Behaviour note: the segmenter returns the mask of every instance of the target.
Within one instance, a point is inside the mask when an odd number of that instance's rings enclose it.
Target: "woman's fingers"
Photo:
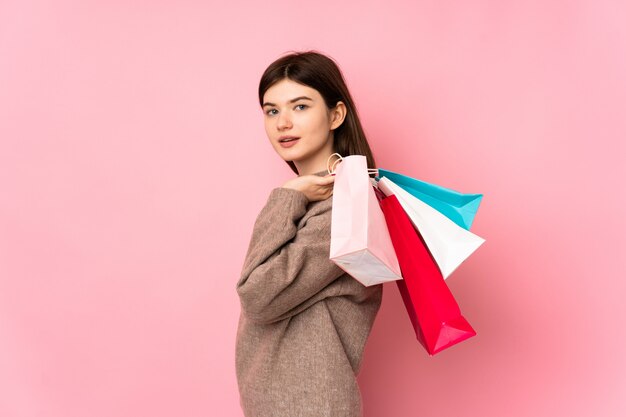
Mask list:
[[[317,175],[309,174],[294,178],[286,182],[283,187],[296,189],[304,192],[308,199],[311,201],[321,200],[329,198],[332,194],[334,182],[334,175],[327,175],[323,177]]]
[[[334,178],[336,178],[332,175],[328,175],[324,177],[317,177],[320,185],[328,185],[334,183]]]

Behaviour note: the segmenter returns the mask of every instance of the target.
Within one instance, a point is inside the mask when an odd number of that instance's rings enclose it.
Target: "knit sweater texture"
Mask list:
[[[255,222],[240,278],[236,286],[241,305],[236,341],[236,371],[241,407],[246,417],[361,417],[363,412],[361,393],[356,378],[359,372],[364,348],[382,301],[383,285],[365,286],[349,275],[329,259],[332,197],[325,200],[309,202],[302,191],[279,187],[273,189]],[[314,175],[324,176],[327,172],[320,171]]]

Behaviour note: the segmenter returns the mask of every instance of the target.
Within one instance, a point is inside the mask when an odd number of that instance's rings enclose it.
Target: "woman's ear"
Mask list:
[[[342,101],[338,101],[336,105],[331,110],[331,130],[333,130],[340,126],[343,122],[345,118],[347,113],[347,109],[345,105]]]

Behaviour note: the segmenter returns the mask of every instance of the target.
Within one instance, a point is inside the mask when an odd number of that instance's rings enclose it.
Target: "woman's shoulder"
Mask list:
[[[304,220],[315,216],[319,219],[323,219],[323,222],[330,224],[332,216],[332,194],[330,197],[324,200],[314,201],[308,203],[306,213],[303,219]]]

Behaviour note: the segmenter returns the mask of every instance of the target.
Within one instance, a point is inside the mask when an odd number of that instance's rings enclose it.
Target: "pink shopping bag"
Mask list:
[[[402,279],[398,262],[383,213],[374,192],[373,180],[369,176],[366,157],[362,155],[350,155],[342,158],[335,170],[335,179],[333,188],[330,259],[365,286],[369,286]]]

